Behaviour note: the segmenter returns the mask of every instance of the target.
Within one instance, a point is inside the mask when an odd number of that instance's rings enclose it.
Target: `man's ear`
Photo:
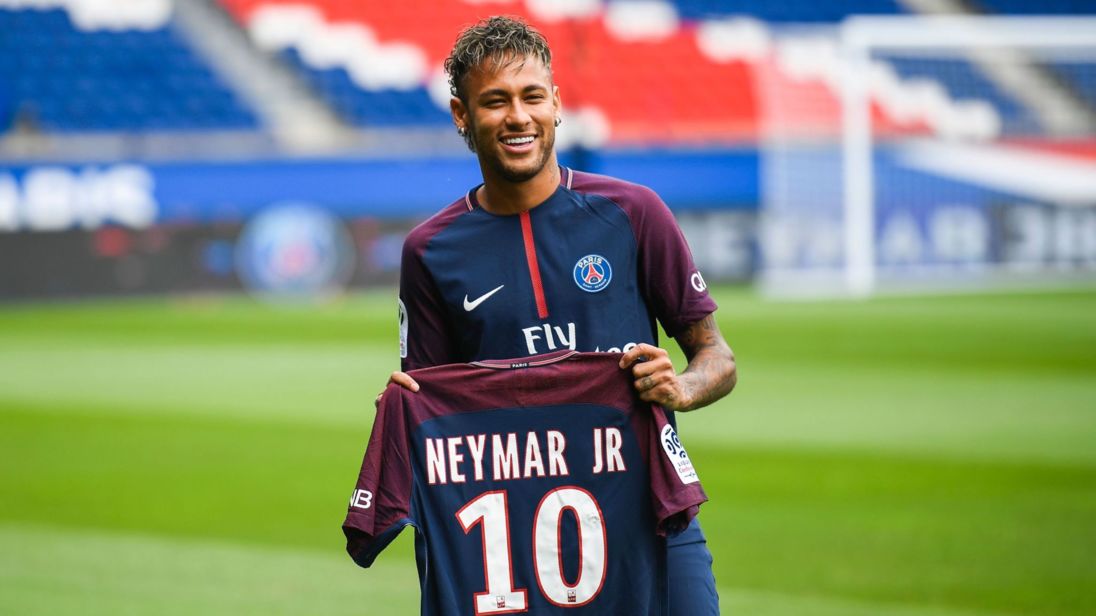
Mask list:
[[[463,129],[467,130],[469,127],[468,116],[468,112],[467,108],[461,100],[457,97],[452,97],[450,100],[450,109],[454,124],[458,130]]]

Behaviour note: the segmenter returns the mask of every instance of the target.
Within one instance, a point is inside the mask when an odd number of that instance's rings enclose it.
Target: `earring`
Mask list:
[[[466,137],[467,129],[463,126],[458,126],[457,129],[458,134],[462,137]]]
[[[554,124],[557,128],[558,127],[560,126],[562,122],[562,118],[560,116],[556,116],[554,120]]]

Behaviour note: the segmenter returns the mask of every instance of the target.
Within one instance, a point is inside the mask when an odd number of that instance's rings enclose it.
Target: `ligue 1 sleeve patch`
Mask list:
[[[610,283],[612,276],[612,269],[609,263],[603,256],[592,254],[579,259],[573,270],[574,279],[578,287],[586,292],[595,293],[605,289]]]
[[[682,445],[673,427],[667,423],[662,430],[660,439],[664,450],[675,469],[682,483],[689,484],[698,482],[699,478],[685,449]]]

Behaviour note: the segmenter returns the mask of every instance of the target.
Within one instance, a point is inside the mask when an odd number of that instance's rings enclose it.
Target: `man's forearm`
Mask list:
[[[688,404],[675,410],[688,411],[704,407],[727,395],[734,387],[737,381],[736,365],[733,353],[720,332],[712,314],[693,324],[676,338],[690,362],[679,378]]]

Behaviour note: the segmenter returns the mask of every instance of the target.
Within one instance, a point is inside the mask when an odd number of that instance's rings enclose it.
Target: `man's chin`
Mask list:
[[[520,183],[528,181],[537,176],[542,167],[537,169],[524,169],[520,170],[508,169],[503,169],[502,177],[506,180],[513,183]]]
[[[546,164],[547,160],[540,160],[537,164],[523,165],[508,165],[500,161],[496,161],[496,170],[500,176],[508,182],[517,183],[525,182],[534,178],[543,170]]]

